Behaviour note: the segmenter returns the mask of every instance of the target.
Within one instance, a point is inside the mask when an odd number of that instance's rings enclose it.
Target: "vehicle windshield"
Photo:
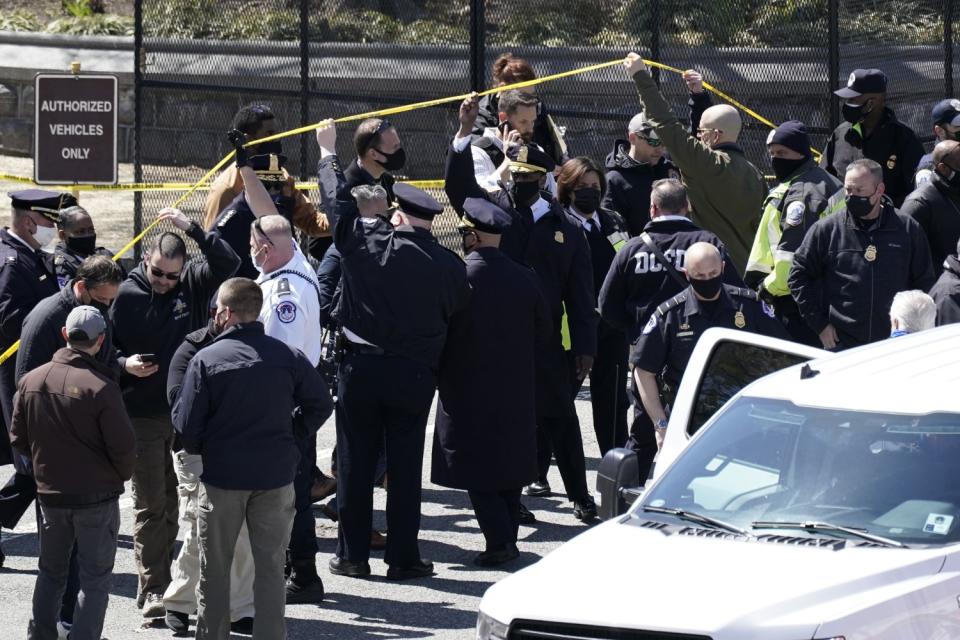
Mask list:
[[[677,508],[711,517],[760,535],[770,534],[822,536],[827,533],[753,526],[753,522],[817,522],[853,528],[910,545],[937,545],[960,541],[960,414],[903,415],[800,407],[786,401],[742,397],[729,406],[703,434],[691,444],[642,502],[646,506]],[[840,532],[854,543],[863,541]]]

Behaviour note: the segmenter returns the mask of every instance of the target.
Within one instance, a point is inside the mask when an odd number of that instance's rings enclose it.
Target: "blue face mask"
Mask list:
[[[899,329],[891,331],[890,337],[892,338],[901,337],[907,335],[909,335],[909,332],[905,330]]]

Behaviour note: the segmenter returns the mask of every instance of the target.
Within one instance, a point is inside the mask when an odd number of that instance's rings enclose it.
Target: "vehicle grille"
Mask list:
[[[709,636],[670,633],[653,631],[633,630],[581,625],[547,622],[521,620],[512,623],[508,636],[508,640],[711,640]]]

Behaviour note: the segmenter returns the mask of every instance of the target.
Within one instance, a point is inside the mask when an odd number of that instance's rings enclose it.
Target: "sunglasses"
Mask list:
[[[637,134],[637,137],[645,142],[645,143],[654,148],[660,147],[663,143],[661,139],[658,138],[648,137],[641,134]]]
[[[152,275],[157,278],[162,278],[171,281],[178,281],[181,275],[179,272],[173,273],[165,272],[154,266],[148,264],[149,269]]]

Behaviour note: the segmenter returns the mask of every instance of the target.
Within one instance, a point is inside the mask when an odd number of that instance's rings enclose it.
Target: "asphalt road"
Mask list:
[[[483,549],[484,543],[465,492],[442,488],[429,482],[429,465],[433,426],[432,414],[428,427],[424,468],[423,511],[420,545],[422,556],[435,562],[435,577],[399,583],[386,581],[382,552],[375,552],[371,560],[372,578],[361,580],[330,575],[326,566],[336,547],[336,525],[316,510],[319,547],[318,568],[328,594],[322,604],[288,606],[286,610],[289,639],[379,640],[424,638],[453,639],[472,638],[480,597],[491,584],[537,560],[587,528],[573,517],[571,504],[562,496],[523,499],[539,520],[537,526],[521,527],[519,545],[522,556],[502,571],[479,570],[471,564],[472,557]],[[3,531],[3,547],[8,559],[0,571],[0,640],[17,640],[25,638],[37,568],[38,537],[32,508],[13,532]],[[129,490],[121,498],[122,519],[113,588],[102,636],[110,640],[150,640],[173,637],[165,627],[149,628],[135,606],[137,582],[131,538],[133,518]],[[588,401],[577,400],[587,458],[588,484],[594,490],[598,456]],[[331,419],[318,433],[318,452],[321,468],[327,470],[335,436]],[[386,493],[378,488],[375,495],[375,526],[383,530]],[[554,466],[548,479],[555,492],[562,489],[562,482]],[[0,481],[5,483],[13,467],[0,467]]]

